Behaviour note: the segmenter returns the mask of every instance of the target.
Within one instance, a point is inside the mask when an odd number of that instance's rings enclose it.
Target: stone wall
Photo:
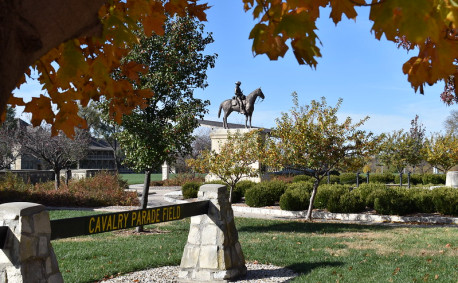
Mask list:
[[[0,252],[0,282],[17,283],[35,282],[40,283],[59,283],[64,281],[59,270],[57,260],[50,242],[51,230],[49,216],[44,206],[38,204],[22,202],[16,203],[8,203],[0,205],[0,226],[8,226],[8,230],[5,245]]]

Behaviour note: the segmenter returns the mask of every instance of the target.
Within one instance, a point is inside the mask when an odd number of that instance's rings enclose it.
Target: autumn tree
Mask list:
[[[415,167],[423,161],[423,150],[425,135],[425,130],[421,124],[418,123],[418,114],[411,122],[411,127],[408,133],[401,129],[385,135],[379,147],[379,160],[385,165],[394,167],[398,173],[402,173],[407,166]]]
[[[225,183],[230,188],[229,201],[232,201],[232,193],[235,188],[237,183],[244,177],[258,177],[260,173],[260,168],[251,165],[258,162],[262,159],[263,143],[261,130],[253,130],[247,133],[241,133],[235,129],[235,132],[228,132],[227,140],[222,144],[219,145],[220,149],[219,152],[212,150],[203,150],[199,156],[193,159],[188,159],[187,164],[196,172],[205,174],[209,173],[217,177]]]
[[[74,126],[85,125],[85,121],[77,115],[79,103],[85,107],[91,99],[97,101],[104,97],[109,103],[110,113],[115,120],[121,122],[122,114],[127,114],[136,107],[146,107],[148,100],[153,94],[149,88],[135,88],[131,81],[139,81],[139,73],[147,73],[148,67],[134,61],[121,61],[138,42],[138,34],[143,33],[147,36],[164,33],[164,22],[168,16],[182,16],[189,15],[204,21],[207,4],[197,4],[197,0],[151,1],[143,0],[71,0],[63,2],[54,0],[36,1],[0,1],[0,7],[2,22],[0,26],[0,115],[3,119],[7,103],[25,106],[25,112],[32,113],[31,123],[35,126],[40,125],[43,120],[52,125],[52,133],[57,135],[59,128],[69,135],[73,134]],[[26,76],[30,76],[32,69],[38,73],[38,80],[43,86],[44,92],[26,103],[21,99],[12,95],[13,89],[24,83]],[[116,79],[111,75],[115,69],[123,73],[122,79]],[[58,111],[53,111],[53,104]]]
[[[426,161],[443,172],[445,173],[453,167],[458,164],[458,136],[450,132],[445,134],[434,133],[430,138],[426,139],[424,150]]]
[[[24,132],[21,142],[22,152],[33,156],[38,159],[42,160],[50,165],[55,174],[55,189],[57,190],[60,186],[60,171],[65,168],[69,168],[85,157],[87,153],[89,144],[89,136],[87,131],[78,129],[75,132],[73,139],[67,137],[64,133],[60,132],[57,136],[52,136],[50,129],[45,127],[37,127],[35,128],[31,128]]]
[[[178,172],[190,172],[191,168],[186,164],[186,160],[190,159],[194,159],[200,156],[203,151],[212,149],[211,148],[210,128],[198,128],[193,135],[193,141],[191,145],[192,150],[189,154],[178,156],[173,165]]]
[[[370,10],[369,18],[373,23],[371,31],[378,40],[384,37],[398,46],[410,51],[418,52],[417,56],[412,56],[401,68],[414,90],[423,93],[423,87],[427,84],[431,85],[441,81],[445,82],[444,92],[441,96],[445,103],[451,104],[458,102],[458,95],[457,91],[458,79],[458,2],[453,0],[436,1],[432,0],[407,1],[401,0],[319,0],[313,1],[279,0],[267,0],[263,1],[243,0],[245,11],[250,11],[258,22],[252,29],[249,37],[253,40],[252,49],[255,54],[265,54],[273,61],[285,55],[289,48],[289,43],[299,64],[306,64],[315,68],[317,64],[317,58],[321,57],[319,36],[316,23],[322,12],[319,8],[330,7],[330,12],[329,16],[336,25],[341,21],[343,16],[356,20],[358,15],[356,8],[365,7]]]
[[[293,100],[294,106],[289,113],[283,113],[281,117],[276,120],[276,125],[267,144],[266,156],[266,164],[274,168],[287,168],[299,171],[314,178],[314,184],[306,219],[311,220],[313,205],[320,181],[331,171],[342,168],[361,167],[364,163],[364,158],[370,155],[377,139],[372,134],[358,129],[369,117],[352,124],[352,118],[348,117],[340,124],[336,115],[342,103],[341,98],[335,107],[328,106],[324,96],[320,101],[312,100],[310,105],[299,106],[297,94],[293,92]]]

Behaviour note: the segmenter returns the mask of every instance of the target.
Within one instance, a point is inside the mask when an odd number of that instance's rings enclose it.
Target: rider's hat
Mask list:
[[[237,85],[240,85],[241,83],[242,82],[238,81],[234,83]]]

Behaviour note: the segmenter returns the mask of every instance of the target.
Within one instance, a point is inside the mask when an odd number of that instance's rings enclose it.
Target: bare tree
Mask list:
[[[52,136],[49,128],[39,127],[29,129],[24,134],[21,144],[24,152],[44,161],[50,165],[55,174],[55,189],[57,190],[60,186],[60,171],[65,168],[69,168],[84,157],[87,153],[89,141],[89,134],[83,130],[76,130],[75,135],[73,139],[68,138],[62,133],[56,136]]]
[[[19,137],[20,137],[21,128],[18,121],[14,119],[15,115],[15,109],[9,106],[8,105],[7,109],[5,122],[0,125],[0,170],[6,169],[10,168],[10,166],[17,158],[20,154],[20,146],[18,146]]]
[[[444,126],[446,130],[447,133],[456,134],[458,134],[458,110],[453,110],[450,112],[450,116],[448,116],[444,122]]]

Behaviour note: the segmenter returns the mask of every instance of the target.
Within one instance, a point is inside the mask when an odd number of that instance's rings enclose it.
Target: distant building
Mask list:
[[[79,161],[76,169],[116,169],[116,161],[114,155],[114,150],[106,141],[94,138],[92,138],[89,144],[89,148],[88,153],[85,158]]]

